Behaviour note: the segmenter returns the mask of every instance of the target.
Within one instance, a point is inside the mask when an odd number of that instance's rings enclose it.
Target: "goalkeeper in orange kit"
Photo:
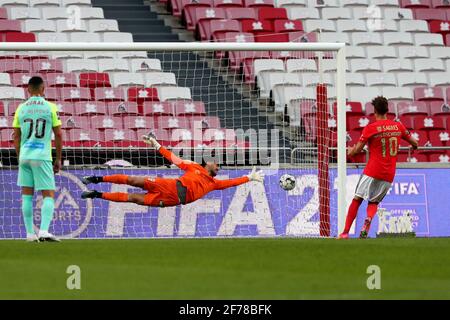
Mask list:
[[[93,190],[83,192],[81,196],[83,199],[92,198],[100,198],[106,200],[117,202],[129,202],[154,207],[169,207],[193,202],[201,198],[208,193],[215,190],[221,190],[243,184],[252,181],[263,182],[264,178],[262,171],[256,171],[255,166],[249,175],[237,178],[225,180],[219,180],[214,178],[217,174],[219,170],[219,166],[213,162],[207,162],[201,165],[197,163],[179,158],[171,152],[160,145],[153,135],[143,136],[144,141],[151,146],[155,148],[169,161],[185,171],[184,175],[177,179],[153,178],[120,174],[105,176],[87,176],[81,180],[85,184],[106,182],[107,183],[124,184],[143,189],[148,192],[145,194],[114,192],[116,193],[104,192],[100,192]]]

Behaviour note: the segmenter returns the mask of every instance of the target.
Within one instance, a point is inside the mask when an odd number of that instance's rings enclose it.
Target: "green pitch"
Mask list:
[[[382,239],[338,241],[333,239],[253,239],[113,240],[65,241],[61,243],[26,243],[22,241],[0,241],[0,298],[29,298],[84,299],[91,298],[111,299],[323,299],[346,298],[363,299],[450,298],[450,239]],[[78,265],[81,269],[81,290],[68,290],[65,283],[70,275],[66,273],[68,265]],[[368,290],[365,283],[370,275],[366,273],[368,265],[378,265],[381,269],[381,290]]]

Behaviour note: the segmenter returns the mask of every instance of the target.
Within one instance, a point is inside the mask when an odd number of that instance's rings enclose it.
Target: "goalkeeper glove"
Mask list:
[[[143,135],[142,138],[145,143],[157,149],[158,151],[161,147],[161,144],[157,142],[155,135],[151,132],[147,135]]]
[[[263,183],[264,181],[264,174],[262,170],[256,171],[256,167],[253,167],[253,168],[250,174],[246,176],[248,177],[250,181],[255,181]]]

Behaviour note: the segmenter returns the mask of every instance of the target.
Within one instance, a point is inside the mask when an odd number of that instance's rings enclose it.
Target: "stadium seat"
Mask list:
[[[274,1],[272,0],[244,0],[244,6],[250,8],[264,9],[265,8],[273,8],[274,6]]]
[[[274,32],[278,33],[281,32],[304,31],[303,26],[301,20],[300,20],[278,19],[273,22],[274,26]]]
[[[177,17],[181,17],[183,12],[184,7],[185,8],[194,7],[211,7],[211,1],[207,0],[200,0],[196,1],[188,0],[169,0],[169,7],[172,12],[173,15]]]
[[[100,59],[98,60],[99,70],[101,72],[124,72],[129,73],[130,69],[127,60],[123,59]]]
[[[382,63],[383,65],[383,71],[387,73],[392,72],[413,72],[414,68],[411,61],[406,59],[384,59]]]
[[[450,162],[450,158],[449,155],[443,152],[439,152],[439,153],[430,154],[429,157],[429,162],[447,163],[449,163]]]
[[[217,7],[232,8],[240,8],[244,6],[243,1],[241,0],[214,0],[213,3],[213,7]]]
[[[426,115],[426,117],[429,113],[428,107],[426,103],[422,101],[415,101],[411,102],[399,102],[397,105],[397,112],[399,116],[410,115]]]
[[[79,75],[80,87],[87,87],[91,88],[104,87],[111,87],[110,79],[108,73],[100,73],[94,72],[96,73],[82,73]]]
[[[128,116],[123,118],[124,128],[127,129],[136,130],[143,129],[147,129],[146,135],[149,131],[149,129],[154,129],[155,125],[153,119],[149,117],[135,116]],[[137,139],[140,140],[142,136],[137,136]]]
[[[133,86],[143,87],[145,85],[145,81],[144,76],[142,73],[115,73],[113,74],[112,75],[112,84],[116,87],[120,87],[124,86],[128,87]]]
[[[389,46],[394,45],[400,46],[400,45],[404,46],[409,45],[414,45],[414,39],[412,34],[411,33],[403,32],[387,32],[383,34],[383,45]],[[375,44],[377,43],[372,43]]]
[[[32,70],[37,73],[62,73],[63,71],[63,65],[61,60],[56,59],[52,59],[46,60],[37,59],[32,62]]]
[[[61,5],[65,7],[67,7],[71,5],[83,6],[87,6],[88,7],[92,6],[91,0],[61,0]]]
[[[444,10],[440,9],[418,9],[414,10],[414,18],[418,20],[425,20],[429,21],[436,20],[446,20],[447,18],[446,13]]]
[[[127,43],[129,42],[133,42],[133,37],[131,33],[119,32],[104,32],[103,35],[103,42],[123,42]]]
[[[448,130],[430,130],[428,134],[429,139],[430,143],[434,146],[450,146],[450,131]]]
[[[14,136],[14,131],[10,129],[2,129],[1,125],[0,128],[0,148],[9,148],[13,146]],[[1,124],[4,118],[0,118],[0,124]]]
[[[0,86],[11,86],[11,76],[7,73],[0,73]]]
[[[172,103],[168,102],[144,102],[143,107],[143,114],[147,116],[170,116],[174,114],[173,107]]]
[[[238,20],[232,20],[229,19],[225,20],[210,20],[200,24],[199,27],[199,32],[200,40],[204,41],[208,41],[212,40],[217,41],[223,41],[222,37],[223,38],[227,32],[239,32],[241,29],[240,24]]]
[[[302,20],[311,19],[320,19],[320,17],[319,10],[316,8],[306,7],[300,7],[295,6],[287,8],[288,18],[292,20],[296,20],[298,19]]]
[[[63,130],[63,141],[64,146],[71,147],[89,147],[100,146],[99,142],[104,140],[102,133],[100,131],[96,130],[73,128],[75,129],[69,130]],[[64,124],[63,127],[64,129]]]
[[[400,6],[405,8],[409,8],[413,9],[418,8],[431,8],[431,0],[401,0],[400,2]]]
[[[164,86],[157,88],[158,96],[161,102],[162,101],[166,101],[187,100],[192,100],[191,95],[190,88],[184,87],[168,86],[170,87]]]
[[[348,130],[363,130],[370,122],[369,118],[364,116],[358,115],[348,115],[346,121],[347,119],[347,126]]]
[[[429,33],[430,31],[429,26],[427,22],[423,20],[402,20],[404,21],[399,21],[399,28],[401,32],[412,32],[419,33],[417,32]]]
[[[365,87],[366,85],[365,78],[363,74],[361,73],[348,73],[346,76],[346,82],[347,86],[360,86]]]
[[[410,156],[409,157],[407,152],[399,152],[397,157],[397,161],[401,163],[404,162],[417,163],[421,163],[428,162],[428,157],[424,154],[420,154],[416,153]]]
[[[205,106],[203,102],[195,101],[190,101],[186,102],[180,101],[176,101],[172,104],[175,116],[187,116],[202,115],[206,115]]]
[[[34,19],[30,20],[26,20],[24,24],[24,31],[29,32],[56,32],[56,27],[53,21],[47,20],[43,20]]]
[[[159,59],[137,58],[133,58],[131,61],[131,72],[135,73],[136,72],[153,72],[162,71],[161,65],[161,61]],[[120,57],[123,58],[129,58],[127,57]]]
[[[352,12],[350,8],[334,8],[326,7],[322,9],[322,18],[326,20],[335,20],[352,19]]]
[[[269,21],[273,22],[280,19],[287,19],[287,13],[286,9],[282,8],[281,8],[261,7],[258,12],[259,20],[262,21],[266,20]]]
[[[450,60],[450,47],[430,47],[430,54],[433,58],[438,59]]]
[[[258,17],[257,10],[253,8],[227,8],[226,13],[227,20],[228,19],[236,20],[249,19],[254,19],[254,20],[258,19]]]
[[[102,32],[114,32],[119,31],[118,23],[117,20],[109,19],[100,19],[96,20],[90,20],[88,23],[88,28],[87,28],[89,32],[97,32],[95,33]]]
[[[430,114],[433,116],[446,116],[450,115],[450,106],[447,104],[441,101],[433,101],[435,102],[430,102],[430,106],[429,104],[430,110]]]
[[[48,73],[46,76],[46,85],[49,87],[78,87],[78,80],[76,74],[72,73]]]
[[[159,101],[158,94],[158,92],[156,88],[148,88],[130,87],[127,92],[128,94],[128,100],[133,102],[137,102],[139,106],[140,105],[145,101]]]
[[[90,59],[67,59],[66,62],[66,72],[98,72],[98,66],[97,61]]]
[[[107,102],[107,106],[108,114],[112,115],[113,116],[124,116],[124,119],[129,116],[132,115],[136,115],[140,114],[139,109],[137,103],[133,102],[125,101],[114,101],[110,102]]]
[[[19,72],[21,73],[12,73],[10,77],[11,81],[11,83],[13,86],[26,88],[28,85],[28,81],[29,81],[31,77],[30,73],[25,73]]]
[[[71,102],[62,101],[60,102],[56,102],[56,104],[58,108],[58,114],[61,116],[68,116],[77,115],[77,112],[73,103]]]
[[[96,116],[90,117],[91,123],[91,128],[94,129],[101,129],[99,130],[108,129],[121,129],[123,128],[122,119],[121,117],[104,116],[98,115],[100,116]]]
[[[104,88],[95,88],[94,91],[94,95],[93,97],[95,100],[107,102],[120,101],[125,101],[126,99],[124,91],[124,89],[120,88],[111,88],[108,87]]]
[[[428,88],[430,87],[420,87],[414,89],[414,100],[419,101],[444,101],[443,91],[442,88],[438,87]]]
[[[31,72],[31,65],[29,61],[25,59],[9,59],[1,61],[0,66],[0,72],[15,73],[27,73]]]
[[[365,59],[352,59],[350,63],[351,67],[351,71],[355,73],[356,72],[381,72],[381,68],[380,63],[378,60]],[[383,71],[388,72],[388,69]]]
[[[428,85],[428,81],[427,77],[425,73],[416,73],[406,72],[402,72],[400,73],[396,73],[397,81],[399,86],[402,87],[413,86],[415,87],[420,86],[424,86]]]
[[[443,119],[439,117],[419,116],[417,116],[413,118],[414,124],[414,128],[417,130],[437,130],[435,129],[443,130],[445,129],[445,125]]]
[[[103,115],[107,115],[107,110],[106,105],[104,102],[100,101],[94,101],[84,102],[80,101],[74,103],[74,108],[76,112],[76,115],[84,116]]]
[[[397,82],[394,74],[392,73],[369,73],[366,75],[366,79],[367,85],[372,87],[379,86],[397,86]]]
[[[189,7],[183,9],[183,14],[184,20],[183,20],[188,30],[194,31],[196,27],[197,23],[203,20],[222,19],[226,19],[225,9],[221,8],[211,8],[195,7],[193,8]]]
[[[176,78],[174,73],[166,72],[153,72],[149,73],[146,73],[145,78],[145,87],[166,86],[175,86],[177,85]]]
[[[387,45],[389,44],[387,42],[383,42],[381,35],[378,33],[361,33],[357,32],[352,34],[352,45],[357,46],[382,45],[384,44]],[[411,39],[411,43],[412,45],[412,41]]]
[[[111,129],[104,129],[104,134],[105,138],[102,142],[102,145],[106,147],[115,147],[124,148],[134,146],[134,142],[138,141],[136,134],[133,130]]]
[[[240,21],[241,25],[241,30],[244,32],[256,34],[261,33],[273,31],[272,24],[268,21],[260,21],[251,19],[244,19]]]
[[[446,0],[431,0],[432,7],[437,9],[440,8],[444,9],[449,8],[450,8],[450,3]]]
[[[161,129],[165,129],[186,128],[190,128],[190,123],[188,119],[188,118],[183,117],[179,118],[167,116],[162,116],[157,119],[158,123],[157,127]]]
[[[91,128],[90,117],[82,116],[78,116],[72,115],[74,116],[61,116],[62,126],[62,128],[68,130],[75,129],[79,129],[88,130]]]
[[[91,100],[91,93],[89,89],[87,88],[64,88],[64,87],[60,89],[60,96],[62,101],[74,101],[72,102],[79,101],[87,101]]]
[[[197,128],[201,128],[205,130],[208,129],[220,129],[221,125],[219,117],[211,116],[194,116],[190,118],[190,127],[193,129]]]
[[[30,6],[34,7],[38,7],[43,6],[48,7],[52,6],[59,7],[60,5],[60,1],[58,0],[29,0]]]
[[[164,146],[169,146],[170,144],[170,138],[169,131],[164,129],[158,128],[156,128],[151,130],[152,133],[157,137],[158,141],[159,142]],[[138,129],[136,133],[137,137],[140,139],[143,135],[147,135],[150,131],[148,129]],[[142,146],[147,147],[149,147],[144,143],[143,142]]]
[[[404,47],[399,47],[399,58],[411,59],[422,58],[429,58],[428,48],[424,47],[410,46],[406,46]],[[430,47],[430,50],[438,49],[438,47]]]

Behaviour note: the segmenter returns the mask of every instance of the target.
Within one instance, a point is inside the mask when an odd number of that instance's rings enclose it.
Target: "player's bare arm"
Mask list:
[[[348,156],[352,157],[357,155],[357,154],[361,153],[364,148],[365,144],[364,142],[359,141],[357,144],[352,147],[349,147],[348,150]]]
[[[418,141],[411,136],[409,135],[410,136],[404,137],[404,140],[408,142],[412,147],[413,150],[417,150],[418,148]]]

